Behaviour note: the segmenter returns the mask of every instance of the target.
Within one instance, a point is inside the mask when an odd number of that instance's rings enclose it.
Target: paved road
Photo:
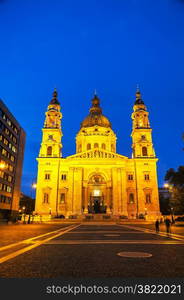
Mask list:
[[[138,225],[114,225],[110,224],[106,225],[70,224],[58,224],[56,225],[27,225],[9,226],[10,234],[13,239],[6,239],[7,233],[4,229],[4,237],[2,246],[0,248],[0,277],[7,278],[40,278],[51,278],[66,277],[83,278],[136,277],[184,277],[184,237],[179,234],[168,236],[164,233],[157,234]],[[132,258],[119,256],[119,252],[138,252],[150,254],[150,257],[143,258],[137,257]]]

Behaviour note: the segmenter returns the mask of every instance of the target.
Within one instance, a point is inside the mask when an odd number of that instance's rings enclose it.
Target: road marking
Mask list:
[[[162,244],[166,245],[169,244],[180,245],[184,245],[184,242],[176,241],[171,241],[173,240],[168,241],[150,240],[113,240],[57,240],[53,241],[49,241],[44,243],[47,245],[55,245],[74,244]]]
[[[168,237],[172,239],[180,240],[184,241],[184,236],[183,236],[176,234],[170,233],[169,235],[166,233],[162,232],[156,233],[154,230],[140,227],[129,226],[127,225],[118,225],[118,226],[127,228],[132,229],[138,230],[146,233],[151,233],[157,235],[163,236],[164,237]]]
[[[152,257],[152,254],[143,252],[121,252],[117,253],[118,256],[130,258],[148,258]]]
[[[121,235],[119,234],[104,234],[104,236],[109,236],[110,237],[115,236],[116,237]]]
[[[0,264],[5,262],[20,255],[33,249],[34,248],[35,248],[55,238],[65,234],[67,232],[80,226],[80,224],[75,226],[74,225],[71,229],[71,225],[68,229],[61,232],[55,235],[44,240],[39,241],[35,242],[36,243],[32,245],[16,251],[8,255],[1,258],[0,259]]]
[[[128,234],[142,234],[142,232],[132,231],[121,231],[115,230],[117,231],[75,231],[71,233],[67,233],[70,234],[84,234],[94,233],[96,234],[101,233],[105,234],[103,233],[110,233],[108,234],[114,233],[123,234],[121,233]]]
[[[50,232],[37,236],[35,236],[35,237],[20,241],[15,243],[0,247],[0,251],[3,251],[16,246],[21,244],[25,244],[31,242],[36,239],[42,237],[58,232],[62,230],[62,228],[59,229],[51,232]],[[69,228],[74,225],[70,225],[70,226],[63,227],[63,229]]]

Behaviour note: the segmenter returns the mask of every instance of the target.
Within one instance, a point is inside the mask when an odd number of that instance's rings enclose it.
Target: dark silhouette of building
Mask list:
[[[0,218],[15,220],[17,217],[19,208],[20,192],[21,181],[23,160],[24,154],[25,136],[25,132],[3,102],[4,101],[0,100]]]

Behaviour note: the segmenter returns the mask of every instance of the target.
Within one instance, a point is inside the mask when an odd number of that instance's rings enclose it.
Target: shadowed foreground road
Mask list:
[[[48,278],[65,277],[84,278],[101,277],[105,278],[114,277],[122,277],[126,278],[131,277],[184,277],[184,236],[180,235],[174,235],[168,238],[165,234],[157,235],[153,232],[147,232],[144,228],[137,225],[112,225],[65,224],[55,225],[26,225],[23,229],[23,225],[11,226],[7,226],[10,234],[9,238],[4,227],[0,227],[2,240],[0,251],[0,277],[5,278],[39,278]],[[151,254],[145,258],[136,257],[132,258],[119,256],[119,252],[138,252]]]

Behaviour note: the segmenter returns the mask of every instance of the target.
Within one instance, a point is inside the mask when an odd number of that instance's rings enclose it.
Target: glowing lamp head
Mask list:
[[[100,191],[98,190],[94,190],[94,196],[98,197],[99,195],[100,197]]]
[[[1,162],[0,165],[0,169],[5,169],[6,166],[4,162]]]
[[[167,183],[165,183],[164,186],[164,188],[169,188],[169,184]]]

